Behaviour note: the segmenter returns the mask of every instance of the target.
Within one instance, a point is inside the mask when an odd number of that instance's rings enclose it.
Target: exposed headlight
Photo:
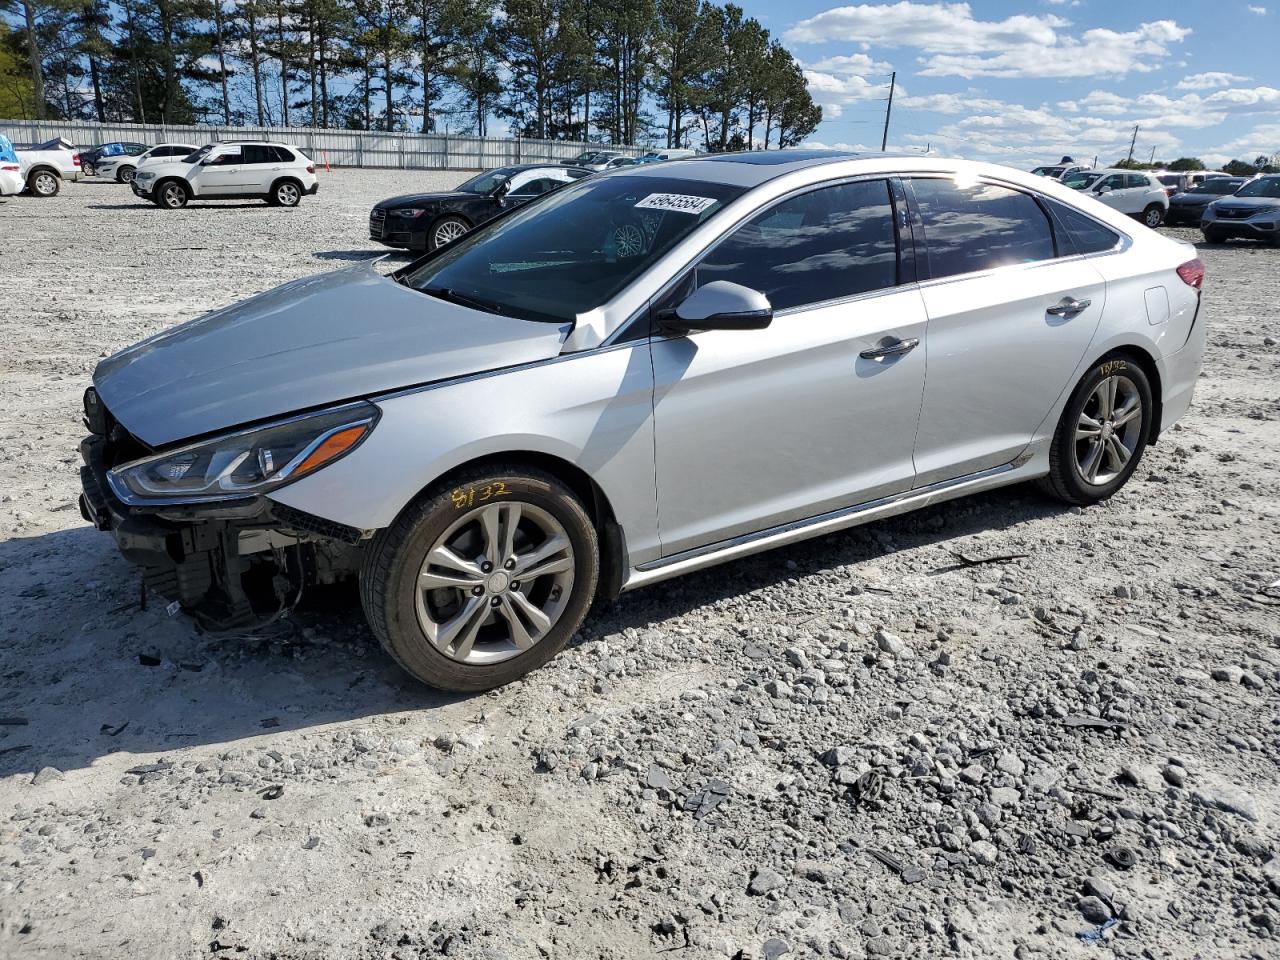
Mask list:
[[[427,211],[422,208],[397,208],[389,211],[390,215],[409,218],[414,218],[419,217]]]
[[[135,179],[140,180],[149,180],[154,178],[155,174],[151,172],[146,172],[138,171],[135,175]]]
[[[316,414],[310,414],[219,437],[123,465],[109,471],[108,478],[113,490],[125,503],[180,502],[201,502],[244,498],[268,492],[311,473],[353,451],[372,430],[380,414],[375,405],[361,402]]]

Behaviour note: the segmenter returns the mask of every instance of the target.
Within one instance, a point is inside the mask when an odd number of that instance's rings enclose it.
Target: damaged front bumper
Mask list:
[[[95,434],[80,443],[82,492],[78,500],[82,516],[100,530],[112,533],[123,556],[141,568],[144,590],[174,602],[208,629],[244,628],[271,621],[294,607],[308,586],[334,583],[357,574],[367,532],[341,525],[259,496],[213,504],[140,507],[127,505],[114,494],[107,479],[108,439]]]

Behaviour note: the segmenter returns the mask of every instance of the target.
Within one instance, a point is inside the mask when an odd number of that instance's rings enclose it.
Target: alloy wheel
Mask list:
[[[1153,229],[1159,226],[1161,222],[1162,216],[1160,209],[1153,206],[1147,213],[1145,219],[1145,225]]]
[[[43,172],[36,175],[32,185],[35,192],[41,196],[47,197],[56,194],[58,185],[56,177],[49,173]]]
[[[135,177],[136,172],[134,168],[126,167],[120,174],[120,178],[123,183],[132,183]]]
[[[527,502],[504,500],[474,507],[455,520],[432,545],[420,569],[417,582],[416,605],[419,624],[430,642],[446,657],[465,664],[493,664],[518,656],[540,642],[561,618],[571,596],[576,562],[571,541],[563,525],[546,510]]]
[[[161,196],[165,205],[171,208],[178,208],[183,206],[187,200],[183,188],[174,183],[171,183],[166,185],[162,191]]]
[[[437,247],[446,245],[463,236],[467,231],[467,227],[462,223],[456,220],[446,220],[437,226],[434,232],[434,242]]]
[[[1124,375],[1118,374],[1103,379],[1093,389],[1082,410],[1076,428],[1074,445],[1076,466],[1081,478],[1090,485],[1106,485],[1123,471],[1135,452],[1143,428],[1143,412],[1141,395],[1133,381]]]
[[[284,206],[293,206],[297,205],[300,199],[300,193],[297,187],[290,183],[280,184],[276,191],[276,195],[279,203]]]

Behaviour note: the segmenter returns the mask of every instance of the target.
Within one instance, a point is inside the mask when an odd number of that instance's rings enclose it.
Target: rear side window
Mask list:
[[[899,272],[893,210],[887,180],[853,182],[818,189],[779,203],[746,222],[708,254],[696,269],[696,286],[724,279],[763,292],[777,311],[895,286]]]
[[[1146,176],[1141,174],[1128,174],[1126,177],[1126,183],[1129,188],[1147,188],[1153,186],[1160,186],[1160,181],[1154,181]]]
[[[270,146],[266,148],[272,156],[274,162],[283,163],[292,163],[296,159],[288,148],[277,146]]]
[[[987,270],[1014,264],[1049,260],[1055,256],[1053,237],[1048,219],[1036,201],[1028,195],[997,185],[984,183],[960,185],[950,179],[914,179],[912,183],[924,231],[930,276],[936,278]]]
[[[1060,244],[1060,255],[1101,253],[1112,249],[1120,242],[1120,236],[1109,228],[1068,205],[1049,200],[1044,200],[1050,207],[1060,226],[1060,233],[1066,236],[1061,238],[1066,241]]]

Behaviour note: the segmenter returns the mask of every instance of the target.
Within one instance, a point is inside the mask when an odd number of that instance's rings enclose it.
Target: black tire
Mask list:
[[[373,633],[392,658],[419,681],[441,690],[470,693],[491,689],[513,681],[546,663],[561,651],[582,623],[595,595],[599,573],[599,549],[596,531],[580,500],[556,478],[532,467],[498,465],[459,474],[432,488],[402,512],[395,522],[376,536],[366,553],[359,581],[362,604]],[[418,617],[419,579],[427,554],[452,525],[475,505],[475,496],[494,489],[502,490],[492,502],[515,502],[543,510],[562,526],[573,551],[573,581],[558,618],[538,641],[521,653],[495,663],[464,663],[447,655],[432,644]]]
[[[1053,497],[1074,505],[1089,505],[1108,499],[1126,483],[1138,465],[1150,437],[1154,408],[1150,382],[1139,364],[1124,355],[1112,354],[1095,363],[1072,393],[1053,436],[1050,451],[1050,473],[1038,482],[1043,491]],[[1132,384],[1141,404],[1141,409],[1132,450],[1122,468],[1101,482],[1089,482],[1085,476],[1080,461],[1081,448],[1088,449],[1093,441],[1076,439],[1083,415],[1096,403],[1095,391],[1102,382],[1114,377]],[[1119,436],[1119,431],[1107,431],[1102,442],[1114,432]]]
[[[1146,226],[1152,229],[1159,227],[1163,221],[1165,214],[1164,208],[1158,204],[1152,203],[1145,208],[1142,215],[1142,220]]]
[[[295,207],[299,205],[304,192],[302,186],[297,181],[290,179],[284,179],[273,184],[267,199],[269,205],[283,207]]]
[[[429,229],[426,238],[426,249],[431,252],[451,242],[472,229],[471,224],[465,219],[459,216],[445,216],[434,222]],[[462,230],[455,236],[446,240],[444,235],[456,230]]]
[[[1224,235],[1218,231],[1205,228],[1202,233],[1206,242],[1216,244],[1223,243],[1226,239]]]
[[[124,184],[131,183],[134,178],[136,172],[136,168],[131,166],[121,166],[117,171],[115,177],[116,182]]]
[[[153,189],[153,199],[156,204],[163,209],[180,209],[186,206],[190,199],[190,192],[181,180],[171,179],[158,182]]]
[[[27,180],[27,187],[32,196],[43,198],[48,198],[59,195],[61,180],[57,175],[46,169],[37,169],[30,173]]]

